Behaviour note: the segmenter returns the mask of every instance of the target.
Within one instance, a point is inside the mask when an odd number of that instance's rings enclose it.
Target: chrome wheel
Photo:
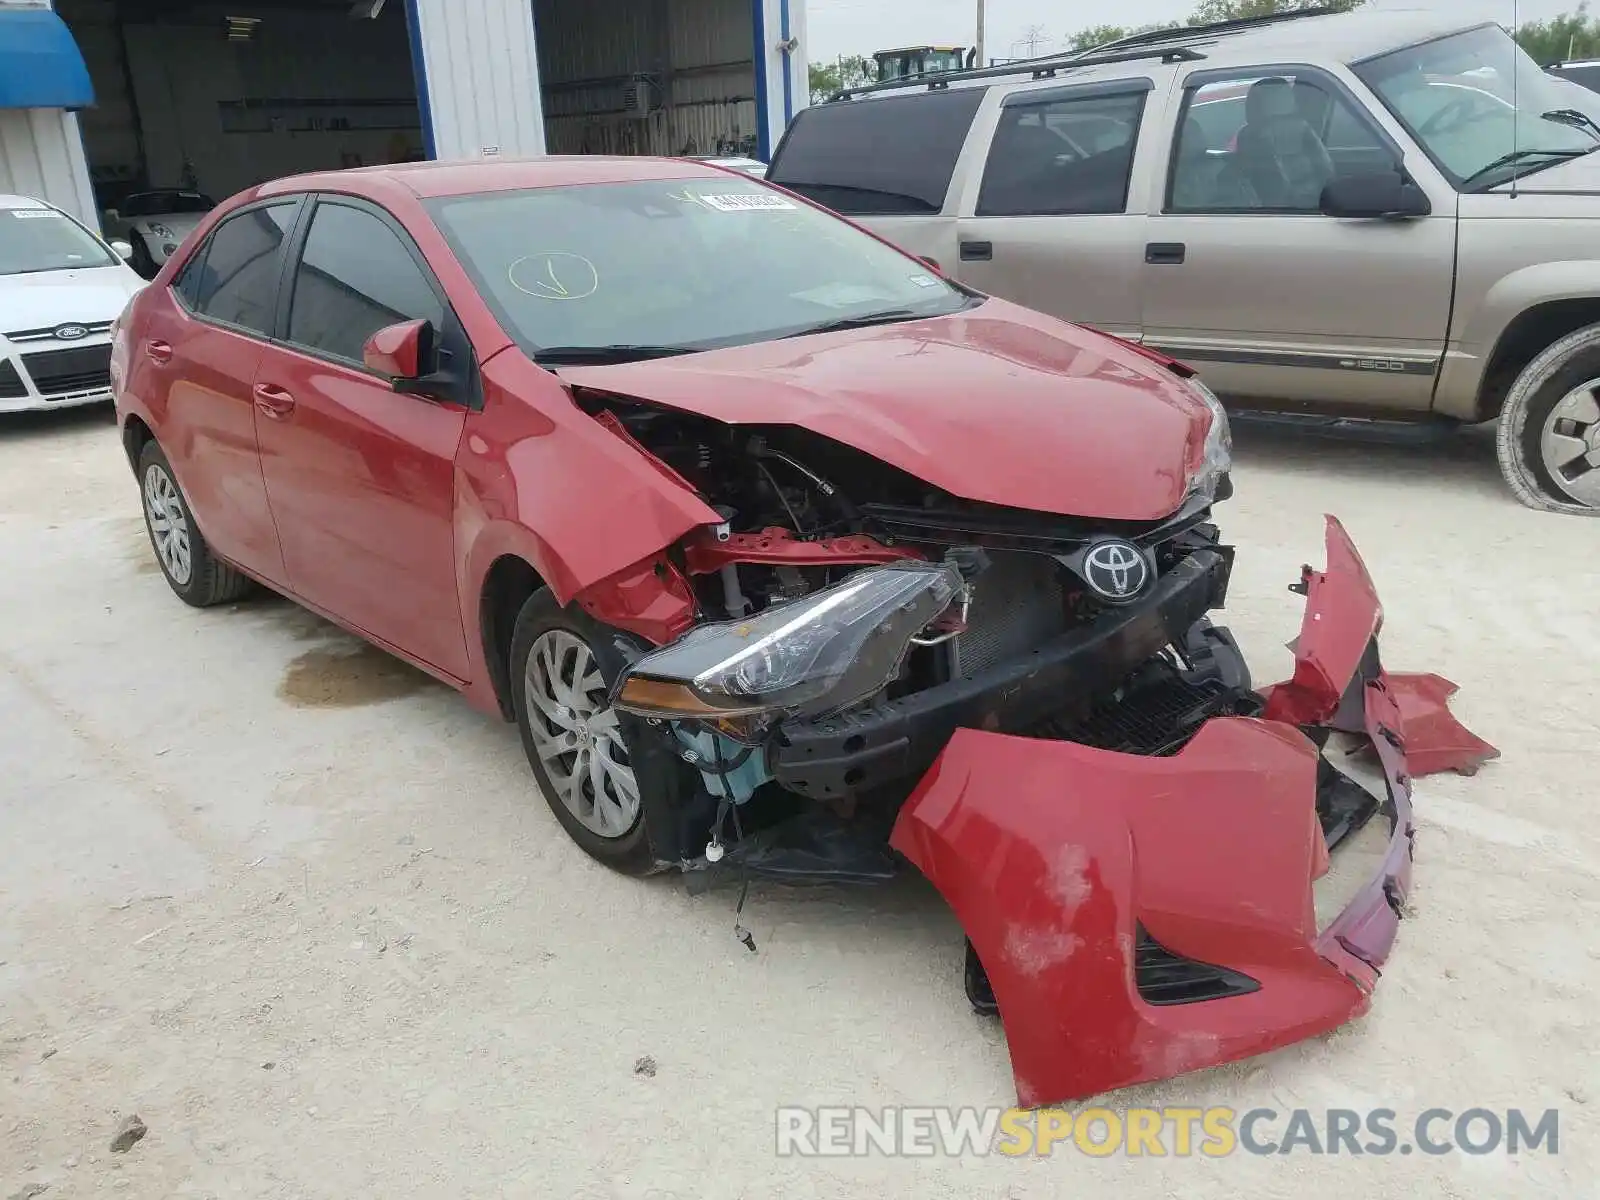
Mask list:
[[[537,638],[530,649],[523,678],[529,729],[541,764],[563,805],[585,828],[602,837],[619,838],[632,831],[640,811],[639,788],[620,731],[617,714],[607,703],[607,686],[587,645],[572,632],[552,628]]]
[[[1600,508],[1600,398],[1600,378],[1588,382],[1570,392],[1553,407],[1541,433],[1540,446],[1544,466],[1555,485],[1570,499],[1582,505]]]
[[[143,488],[147,523],[154,548],[168,577],[180,587],[188,586],[193,568],[193,550],[189,526],[178,489],[168,473],[158,464],[153,463],[146,468]]]

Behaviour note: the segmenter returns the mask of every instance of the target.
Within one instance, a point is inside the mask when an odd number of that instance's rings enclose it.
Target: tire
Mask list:
[[[1588,383],[1600,381],[1600,325],[1593,325],[1561,339],[1533,360],[1516,379],[1503,405],[1497,437],[1499,463],[1506,482],[1522,503],[1534,509],[1578,515],[1600,516],[1600,468],[1594,468],[1575,480],[1558,479],[1545,459],[1544,444],[1547,434],[1572,430],[1600,450],[1600,408],[1595,410],[1597,419],[1590,425],[1562,420],[1559,428],[1553,428],[1553,421],[1561,418],[1558,411],[1581,411],[1588,406],[1579,394]]]
[[[252,591],[253,581],[214,557],[201,534],[168,461],[157,443],[150,440],[139,455],[138,474],[144,518],[153,551],[164,578],[177,596],[192,607],[203,608],[237,600]]]
[[[664,868],[650,844],[646,814],[679,812],[693,784],[662,729],[608,708],[607,693],[627,662],[614,632],[575,608],[562,608],[548,589],[539,589],[523,606],[515,623],[508,669],[514,714],[530,766],[552,812],[574,842],[595,860],[625,875],[645,875]],[[548,716],[537,695],[550,677],[549,663],[556,660],[558,681],[564,685],[577,676],[583,653],[589,657],[584,676],[598,681],[576,698],[588,715],[567,706],[561,710],[588,728],[587,734]],[[596,758],[622,771],[600,768],[606,803],[595,804],[595,774],[581,765]],[[572,744],[573,749],[552,756],[552,739]],[[629,777],[636,791],[630,809],[625,790]],[[545,701],[559,704],[562,698],[546,692]],[[530,658],[541,655],[530,675]]]

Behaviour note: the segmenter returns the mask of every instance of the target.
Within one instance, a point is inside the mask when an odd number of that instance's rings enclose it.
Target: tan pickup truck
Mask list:
[[[1346,14],[1300,14],[1137,36],[1085,54],[870,86],[804,111],[788,129],[767,178],[857,220],[977,289],[1156,347],[1190,362],[1232,407],[1441,426],[1499,420],[1499,454],[1507,484],[1529,506],[1600,515],[1600,96],[1544,73],[1499,26],[1436,13],[1360,10]]]

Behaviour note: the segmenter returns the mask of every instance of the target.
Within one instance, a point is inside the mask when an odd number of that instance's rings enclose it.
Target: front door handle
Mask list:
[[[1186,260],[1186,243],[1148,243],[1145,252],[1145,263],[1152,265],[1182,265]]]
[[[273,419],[284,419],[295,409],[295,400],[292,394],[282,388],[269,384],[256,384],[253,391],[256,408],[264,415]]]
[[[166,365],[172,361],[174,352],[171,344],[158,340],[153,340],[146,343],[144,348],[147,356],[151,361],[159,365]]]
[[[993,246],[991,241],[962,241],[960,245],[959,255],[962,261],[993,261]]]

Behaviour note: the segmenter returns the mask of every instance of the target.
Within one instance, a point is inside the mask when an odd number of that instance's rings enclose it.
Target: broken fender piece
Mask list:
[[[1474,734],[1459,722],[1449,710],[1449,699],[1459,690],[1457,685],[1435,674],[1392,674],[1387,676],[1387,685],[1397,704],[1402,727],[1406,761],[1413,775],[1419,777],[1450,771],[1467,776],[1475,775],[1484,764],[1501,756],[1499,750]]]

